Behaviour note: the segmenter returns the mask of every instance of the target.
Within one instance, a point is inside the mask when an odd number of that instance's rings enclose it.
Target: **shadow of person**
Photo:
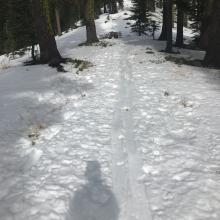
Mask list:
[[[101,174],[100,166],[99,162],[95,161],[87,161],[87,167],[85,172],[85,176],[87,180],[86,184],[82,186],[76,191],[73,199],[70,204],[66,219],[67,220],[118,220],[119,213],[119,209],[117,201],[113,193],[110,189],[104,182],[102,179]]]

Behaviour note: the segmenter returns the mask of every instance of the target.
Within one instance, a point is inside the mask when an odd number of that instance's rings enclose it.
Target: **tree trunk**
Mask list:
[[[172,0],[164,0],[166,5],[167,11],[167,21],[166,28],[167,26],[166,30],[167,38],[167,43],[165,51],[168,53],[172,53]]]
[[[32,44],[31,49],[31,53],[32,59],[35,63],[36,60],[35,51],[35,44]]]
[[[102,14],[102,9],[101,11],[102,5],[100,1],[94,1],[94,15],[95,19],[98,19],[100,17],[98,16]]]
[[[117,4],[116,0],[110,0],[109,5],[110,11],[109,12],[110,14],[114,14],[118,12],[117,8]]]
[[[166,0],[163,0],[163,18],[162,31],[160,36],[158,40],[163,41],[167,40],[167,13]]]
[[[201,24],[201,33],[200,38],[199,45],[202,49],[206,50],[208,46],[209,36],[209,27],[211,20],[212,13],[213,7],[213,0],[208,0],[204,2],[203,3],[204,12]]]
[[[150,11],[155,12],[156,9],[155,4],[155,0],[147,0],[146,4],[147,2],[147,9]]]
[[[175,22],[176,20],[175,19],[177,15],[176,12],[177,10],[176,5],[173,4],[172,9],[172,27],[175,28]]]
[[[175,45],[182,48],[184,43],[183,34],[184,17],[184,13],[181,2],[183,0],[177,0],[177,32],[176,41]]]
[[[44,63],[48,63],[51,65],[55,66],[57,65],[63,60],[57,48],[56,42],[53,34],[50,22],[48,7],[48,1],[44,0],[43,3],[41,1],[37,0],[32,0],[32,9],[35,28],[37,40],[39,44],[40,50],[40,62]]]
[[[86,27],[87,41],[87,43],[91,43],[98,42],[98,40],[97,36],[95,23],[94,18],[94,0],[85,0],[85,11],[84,15]]]
[[[118,1],[119,3],[119,9],[122,10],[123,10],[124,6],[124,0],[120,0]]]
[[[184,13],[183,26],[187,28],[188,28],[188,15],[185,13]]]
[[[56,23],[57,29],[57,33],[60,37],[62,34],[61,27],[60,16],[59,9],[57,8],[55,8]]]
[[[108,12],[107,7],[107,5],[106,0],[104,0],[103,5],[104,9],[104,13],[107,13]]]
[[[212,16],[211,14],[210,24],[208,30],[207,30],[209,34],[207,48],[206,55],[204,60],[204,64],[208,66],[211,66],[220,68],[220,1],[218,0],[214,0],[213,7]]]
[[[163,6],[163,1],[162,0],[158,0],[157,5],[158,8],[162,8]]]

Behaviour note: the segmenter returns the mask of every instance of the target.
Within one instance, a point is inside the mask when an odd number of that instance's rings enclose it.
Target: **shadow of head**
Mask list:
[[[85,176],[88,182],[88,184],[92,184],[94,182],[102,182],[101,172],[101,168],[99,163],[97,162],[99,161],[89,161],[88,160],[86,169],[85,174]]]
[[[102,178],[101,167],[98,161],[89,161],[86,168],[85,175],[87,181],[85,185],[80,186],[78,190],[74,193],[74,197],[70,203],[69,208],[67,215],[66,220],[117,220],[119,213],[119,209],[117,201],[113,193],[109,187],[105,183]]]

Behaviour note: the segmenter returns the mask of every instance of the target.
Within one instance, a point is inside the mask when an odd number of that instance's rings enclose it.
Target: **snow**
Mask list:
[[[113,45],[103,48],[99,46],[77,46],[85,40],[85,28],[79,28],[57,38],[58,47],[63,56],[87,60],[94,65],[76,75],[77,69],[70,64],[65,65],[68,73],[60,73],[45,65],[24,67],[22,63],[28,56],[11,60],[4,56],[0,57],[1,68],[0,73],[0,119],[0,220],[71,220],[86,220],[90,219],[103,220],[210,220],[220,220],[220,72],[216,70],[174,64],[164,59],[165,54],[157,52],[164,48],[164,42],[155,41],[147,37],[136,37],[127,26],[129,12],[125,10],[111,16],[110,20],[106,23],[107,15],[103,15],[96,22],[99,35],[114,31],[122,31],[122,38],[115,40],[105,40]],[[205,54],[199,51],[181,50],[181,55],[191,58],[201,58]],[[130,1],[126,1],[126,10],[131,6]],[[153,54],[145,53],[149,48],[153,50]]]

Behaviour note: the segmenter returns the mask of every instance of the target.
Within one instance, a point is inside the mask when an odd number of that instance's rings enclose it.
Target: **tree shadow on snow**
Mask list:
[[[102,179],[101,174],[100,166],[99,162],[95,161],[87,161],[87,167],[85,172],[85,176],[87,180],[87,183],[79,188],[74,194],[74,197],[70,203],[68,212],[65,220],[118,220],[119,213],[119,209],[117,201],[113,193],[110,189],[105,183]]]
[[[150,48],[151,48],[156,51],[160,51],[165,48],[167,42],[163,41],[154,40],[148,37],[144,36],[128,36],[130,37],[126,37],[122,38],[123,42],[127,45],[134,46],[140,46],[144,49],[145,47]]]
[[[29,131],[34,127],[40,126],[41,130],[60,123],[64,120],[61,109],[69,102],[73,102],[77,99],[75,97],[72,101],[72,96],[77,97],[79,101],[85,97],[84,92],[93,89],[93,85],[84,79],[75,80],[68,77],[68,74],[59,74],[54,70],[46,66],[33,66],[27,70],[26,67],[21,67],[11,68],[4,72],[6,77],[2,77],[0,83],[0,90],[1,94],[0,99],[1,104],[0,111],[1,118],[0,135],[0,145],[3,151],[7,148],[13,152],[14,146],[18,144],[20,146],[24,145],[17,143],[22,138],[28,139]]]

